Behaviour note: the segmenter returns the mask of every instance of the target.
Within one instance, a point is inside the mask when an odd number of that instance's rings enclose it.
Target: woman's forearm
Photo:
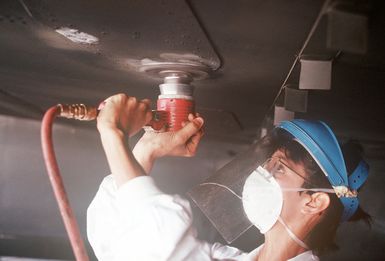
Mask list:
[[[119,130],[108,129],[100,132],[100,135],[102,143],[107,159],[111,172],[118,187],[119,187],[128,181],[136,177],[141,176],[146,174],[142,167],[135,158],[133,154],[127,147],[125,143],[124,134]]]
[[[133,152],[133,154],[138,162],[142,167],[146,174],[149,174],[151,171],[155,161],[156,160],[151,151],[149,151],[150,147],[145,145],[140,144],[140,142],[134,147]]]

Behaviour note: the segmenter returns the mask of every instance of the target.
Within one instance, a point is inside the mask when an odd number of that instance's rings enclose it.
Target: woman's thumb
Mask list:
[[[204,123],[204,122],[203,118],[199,117],[197,117],[191,121],[180,130],[178,132],[179,136],[180,135],[186,140],[188,139],[197,133],[202,127]]]

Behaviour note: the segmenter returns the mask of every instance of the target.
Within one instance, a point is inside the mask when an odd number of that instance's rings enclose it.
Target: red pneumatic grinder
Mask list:
[[[182,123],[188,120],[188,115],[191,113],[195,113],[195,106],[193,94],[194,88],[191,84],[193,80],[201,80],[207,78],[211,70],[209,67],[196,61],[185,61],[163,62],[149,61],[140,68],[140,71],[149,74],[154,77],[163,79],[163,83],[159,85],[160,91],[157,102],[157,108],[154,112],[153,119],[147,126],[151,126],[156,131],[176,131],[182,128]]]
[[[153,119],[149,125],[155,130],[176,131],[182,128],[182,123],[188,120],[188,115],[191,113],[195,113],[195,109],[193,95],[193,91],[194,87],[189,83],[193,80],[189,75],[179,72],[173,72],[164,77],[164,83],[160,85],[160,94],[157,101],[157,109],[154,113]]]

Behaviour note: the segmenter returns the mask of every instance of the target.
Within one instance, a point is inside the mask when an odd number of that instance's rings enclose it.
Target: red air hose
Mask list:
[[[78,226],[76,219],[72,210],[68,199],[65,190],[62,178],[59,170],[54,151],[52,137],[52,127],[54,119],[63,110],[61,106],[54,106],[47,110],[43,118],[41,132],[42,147],[44,159],[53,191],[68,235],[75,257],[77,261],[87,261],[89,260]]]

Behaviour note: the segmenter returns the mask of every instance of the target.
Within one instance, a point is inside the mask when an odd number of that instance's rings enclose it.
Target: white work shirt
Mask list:
[[[111,175],[108,175],[103,181],[87,212],[87,233],[89,241],[94,250],[95,254],[100,261],[126,261],[133,260],[137,261],[168,260],[172,261],[191,260],[195,261],[228,260],[240,260],[244,261],[251,260],[258,255],[261,246],[248,254],[241,251],[236,248],[219,244],[220,243],[211,244],[196,239],[196,232],[192,225],[192,217],[190,205],[188,201],[178,196],[167,195],[159,190],[150,176],[143,176],[135,178],[124,184],[118,189]],[[307,251],[289,260],[298,261],[319,260],[311,251]]]

